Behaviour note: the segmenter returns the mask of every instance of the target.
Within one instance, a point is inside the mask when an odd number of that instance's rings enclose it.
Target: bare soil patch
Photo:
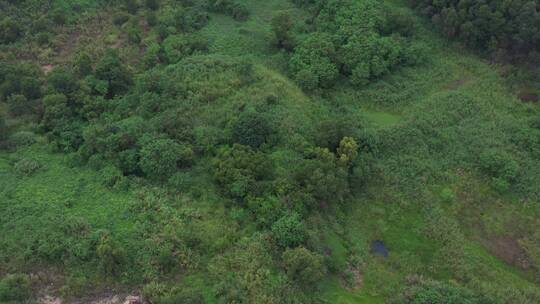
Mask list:
[[[522,247],[521,247],[516,239],[510,236],[500,236],[498,237],[494,237],[483,241],[484,245],[488,250],[491,253],[501,259],[508,264],[518,267],[525,270],[530,268],[532,265],[526,253]]]
[[[521,101],[526,102],[538,102],[540,98],[539,98],[538,94],[529,92],[522,92],[518,94],[518,97]]]

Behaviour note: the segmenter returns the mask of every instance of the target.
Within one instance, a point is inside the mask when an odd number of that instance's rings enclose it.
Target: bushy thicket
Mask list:
[[[347,77],[356,86],[364,85],[400,66],[417,63],[422,54],[418,46],[411,38],[415,27],[414,18],[391,8],[378,1],[344,1],[322,0],[307,5],[315,13],[309,22],[313,30],[300,40],[294,50],[289,65],[294,78],[305,89],[327,88],[333,86],[340,75]],[[287,46],[291,44],[287,29],[287,19],[281,16],[275,23],[274,30],[280,45]],[[386,11],[391,11],[391,13],[382,13]]]
[[[423,14],[430,18],[434,24],[438,25],[443,33],[450,38],[457,38],[476,49],[500,55],[519,56],[527,56],[538,59],[540,50],[540,13],[538,9],[538,1],[528,0],[516,0],[512,1],[494,0],[469,1],[465,0],[455,1],[412,0],[413,5]]]

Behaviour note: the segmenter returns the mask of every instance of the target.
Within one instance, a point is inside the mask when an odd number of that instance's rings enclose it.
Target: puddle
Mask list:
[[[382,240],[373,240],[371,244],[371,252],[376,255],[378,255],[384,257],[388,257],[389,252],[384,243]]]

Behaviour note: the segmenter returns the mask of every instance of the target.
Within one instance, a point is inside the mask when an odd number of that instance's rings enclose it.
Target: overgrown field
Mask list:
[[[540,93],[533,52],[522,51],[530,44],[539,49],[536,38],[512,48],[505,44],[510,36],[496,34],[519,19],[486,30],[478,19],[474,38],[460,27],[457,41],[447,41],[449,28],[458,31],[446,8],[426,1],[324,0],[212,1],[186,0],[62,1],[0,1],[0,303],[42,303],[43,296],[57,297],[67,303],[86,303],[110,294],[139,294],[149,303],[391,303],[395,304],[470,303],[540,303],[540,111],[537,103],[519,100],[525,89],[531,98]],[[539,13],[522,0],[521,15],[539,21]],[[512,8],[491,3],[492,14]],[[474,48],[491,45],[490,57]],[[504,48],[504,62],[491,60]],[[529,58],[531,66],[508,64]]]

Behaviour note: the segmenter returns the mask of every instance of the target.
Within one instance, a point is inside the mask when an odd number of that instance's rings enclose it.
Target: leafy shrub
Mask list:
[[[159,179],[160,180],[167,179],[174,173],[175,173],[179,166],[186,166],[190,164],[194,157],[193,151],[189,146],[179,144],[169,139],[157,139],[149,143],[141,149],[139,165],[145,175],[151,178]]]
[[[23,32],[22,27],[15,21],[11,18],[4,18],[4,16],[0,22],[0,43],[3,44],[13,43],[21,37]]]
[[[131,76],[128,70],[123,65],[121,62],[117,51],[112,49],[108,49],[105,54],[95,67],[95,77],[99,80],[105,81],[107,85],[107,89],[106,96],[109,98],[125,93],[129,88],[132,82]]]
[[[55,68],[47,74],[47,82],[51,89],[58,93],[63,94],[67,96],[77,91],[79,87],[75,77],[70,71],[62,68]]]
[[[96,253],[99,259],[100,265],[103,271],[107,274],[113,275],[118,273],[122,268],[125,261],[126,252],[108,233],[104,233],[101,237],[97,245],[96,249]]]
[[[322,256],[318,254],[314,253],[303,247],[299,247],[292,249],[288,249],[284,251],[282,257],[285,270],[288,276],[294,281],[307,288],[312,288],[316,286],[325,275],[325,269]]]
[[[180,192],[184,192],[189,191],[193,184],[193,178],[189,172],[178,172],[171,176],[168,181],[168,185],[173,188]]]
[[[134,26],[132,26],[127,29],[127,37],[129,42],[133,44],[139,44],[141,41],[141,33],[140,29]]]
[[[114,166],[110,165],[108,165],[102,169],[100,173],[102,184],[107,187],[112,188],[114,187],[121,182],[124,178],[123,174],[122,173],[119,169]],[[96,166],[96,163],[91,165]]]
[[[145,0],[145,5],[148,9],[153,10],[157,10],[159,7],[159,1],[157,0]]]
[[[324,88],[332,87],[338,75],[338,70],[334,62],[336,54],[336,51],[331,39],[330,35],[322,33],[312,33],[296,47],[290,61],[290,66],[294,79],[304,88],[308,90],[312,90],[319,87]]]
[[[127,22],[128,21],[130,17],[129,14],[123,12],[119,12],[115,14],[113,18],[113,23],[118,26],[120,26]]]
[[[418,10],[431,19],[433,23],[439,27],[443,33],[450,38],[457,38],[474,48],[494,53],[503,50],[511,56],[533,55],[540,50],[540,18],[535,1],[523,0],[516,0],[509,4],[504,1],[468,1],[464,0],[456,1],[445,0],[441,1],[427,0],[414,0],[413,4]]]
[[[455,303],[470,304],[474,304],[489,303],[469,290],[452,283],[446,283],[429,280],[426,280],[420,277],[411,277],[410,276],[407,289],[396,299],[391,303],[396,304],[451,304]]]
[[[246,5],[240,2],[232,0],[209,0],[207,6],[212,11],[223,13],[232,16],[235,20],[240,21],[245,21],[249,15],[249,11]]]
[[[73,66],[74,71],[80,76],[86,76],[92,73],[93,68],[92,67],[92,60],[88,54],[84,52],[78,54],[75,59]]]
[[[73,114],[68,104],[68,100],[66,96],[62,94],[51,94],[44,97],[43,101],[44,113],[42,119],[42,123],[44,127],[48,130],[52,130],[56,127],[66,124],[72,116]]]
[[[214,178],[223,189],[230,195],[237,198],[243,198],[252,193],[257,193],[261,191],[259,187],[264,180],[271,178],[272,167],[270,162],[263,153],[257,152],[246,146],[236,144],[231,147],[222,147],[213,162],[214,170]]]
[[[207,51],[208,47],[208,41],[203,37],[199,35],[174,35],[166,38],[163,43],[163,48],[167,58],[170,63],[175,63],[188,56],[192,55],[196,53],[203,52]]]
[[[20,116],[25,114],[32,113],[32,108],[31,104],[25,96],[20,94],[13,94],[7,98],[7,102],[9,110],[10,113],[14,116]]]
[[[51,40],[51,34],[47,32],[41,32],[37,34],[36,39],[37,43],[43,46],[49,44],[49,43]]]
[[[272,30],[275,36],[275,43],[278,48],[282,48],[290,51],[294,48],[295,40],[292,31],[294,24],[293,20],[290,14],[286,12],[280,12],[273,17],[271,21]]]
[[[453,190],[447,187],[446,187],[442,189],[440,193],[440,197],[443,202],[448,203],[454,202],[455,198],[455,194]]]
[[[335,155],[327,149],[316,148],[312,152],[312,156],[304,160],[298,164],[293,173],[297,186],[303,195],[306,207],[316,207],[309,205],[318,202],[327,204],[334,202],[338,203],[342,201],[349,192],[348,179],[348,173],[347,169],[339,164]],[[307,199],[306,195],[310,195],[313,201]]]
[[[27,131],[20,131],[13,133],[10,137],[10,142],[16,147],[30,146],[36,142],[36,136],[33,132]]]
[[[232,136],[234,142],[254,148],[258,148],[269,140],[268,139],[273,132],[269,122],[265,116],[256,112],[248,112],[240,115],[239,119],[235,123],[232,130]]]
[[[293,212],[285,215],[276,221],[271,227],[272,235],[277,244],[283,247],[294,247],[300,245],[306,238],[304,225],[300,218],[299,214]]]
[[[30,281],[27,275],[21,274],[9,274],[0,280],[0,302],[6,302],[11,301],[19,303],[30,298],[31,294]]]
[[[242,3],[234,3],[231,8],[231,15],[235,20],[239,21],[243,21],[247,20],[249,15],[249,11],[246,5]]]
[[[503,151],[494,149],[490,149],[481,153],[479,158],[480,166],[484,171],[494,177],[499,177],[508,180],[513,180],[516,176],[519,170],[519,166],[515,160],[507,153]]]
[[[26,158],[22,158],[24,159],[19,160],[14,166],[15,171],[19,174],[23,176],[29,176],[31,175],[41,168],[41,164],[37,161],[33,159]]]
[[[15,64],[7,62],[0,62],[0,98],[4,99],[9,96],[16,94],[24,95],[27,99],[31,100],[36,99],[41,97],[41,87],[39,71],[35,66],[28,64]]]

